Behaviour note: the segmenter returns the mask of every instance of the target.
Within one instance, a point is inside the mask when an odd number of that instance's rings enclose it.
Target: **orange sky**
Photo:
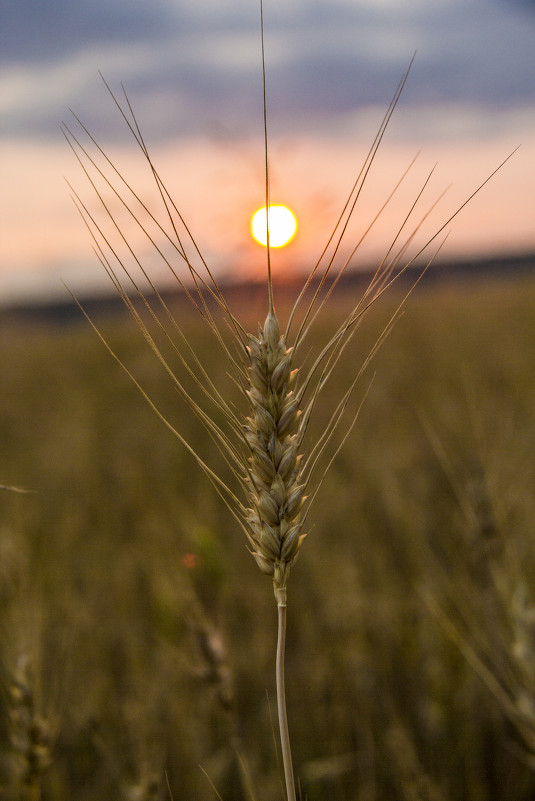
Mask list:
[[[518,143],[519,151],[447,229],[452,231],[442,253],[449,256],[517,251],[535,249],[534,192],[535,188],[535,126],[520,125],[514,134],[497,135],[484,142],[449,139],[408,143],[401,137],[384,142],[371,172],[347,244],[356,242],[419,147],[423,149],[410,177],[362,249],[360,263],[381,257],[429,169],[438,164],[428,196],[428,206],[448,184],[453,185],[424,230],[430,236]],[[91,250],[88,234],[71,202],[64,175],[75,185],[85,200],[92,200],[92,193],[68,147],[58,135],[58,143],[47,146],[4,141],[2,158],[3,186],[0,196],[2,227],[0,262],[0,290],[4,301],[23,293],[63,295],[62,278],[80,292],[102,283],[102,271]],[[264,269],[265,256],[262,248],[252,241],[249,230],[250,216],[264,201],[262,142],[248,141],[222,145],[198,138],[178,141],[153,151],[153,156],[176,201],[195,234],[209,263],[217,270],[240,277]],[[299,218],[299,232],[294,242],[274,258],[285,270],[310,266],[323,246],[373,135],[371,127],[368,135],[300,138],[274,141],[271,147],[271,200],[289,205]],[[147,200],[157,202],[154,188],[147,179],[138,153],[111,149],[111,154],[129,180],[139,185]]]
[[[360,236],[417,150],[422,152],[412,176],[360,252],[360,264],[382,258],[428,169],[439,163],[427,196],[429,204],[449,183],[454,184],[426,229],[430,236],[517,144],[522,148],[454,223],[443,253],[449,257],[535,251],[535,7],[532,0],[432,0],[322,0],[294,3],[271,0],[264,4],[265,69],[271,164],[271,199],[292,206],[299,220],[299,232],[292,244],[273,257],[279,270],[309,269],[323,246],[398,83],[411,62],[412,67],[347,237],[348,250]],[[257,2],[206,0],[144,3],[47,0],[27,0],[10,4],[2,18],[3,45],[0,54],[0,304],[42,295],[66,297],[61,278],[80,294],[103,285],[103,275],[62,177],[68,176],[87,200],[92,194],[58,128],[73,107],[151,204],[157,201],[155,189],[141,175],[138,157],[122,149],[130,133],[98,75],[100,71],[119,98],[124,85],[154,158],[214,270],[237,278],[265,268],[265,252],[250,239],[249,216],[264,203],[262,99],[263,95],[259,7]]]

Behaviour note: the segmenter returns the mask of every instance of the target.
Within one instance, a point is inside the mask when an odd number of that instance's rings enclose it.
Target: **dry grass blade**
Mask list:
[[[4,491],[13,492],[19,494],[31,494],[35,491],[27,489],[11,485],[4,484],[0,484],[0,491]]]

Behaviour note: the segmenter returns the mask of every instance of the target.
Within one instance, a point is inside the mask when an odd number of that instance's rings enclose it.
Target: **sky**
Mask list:
[[[367,180],[347,240],[348,253],[360,238],[409,163],[419,154],[405,182],[357,253],[362,266],[381,258],[430,170],[436,165],[422,209],[449,188],[427,222],[429,238],[517,145],[518,151],[451,224],[445,225],[444,257],[495,255],[535,250],[535,6],[534,0],[264,0],[267,111],[272,199],[292,206],[300,225],[293,243],[276,254],[276,268],[282,272],[311,268],[325,244],[402,75],[416,52],[410,75]],[[66,178],[86,202],[94,202],[92,190],[62,134],[61,123],[76,127],[73,109],[124,174],[155,205],[158,201],[147,168],[100,76],[120,96],[124,84],[150,153],[211,267],[227,279],[255,275],[265,266],[265,252],[251,240],[248,220],[264,199],[262,76],[259,3],[255,0],[18,0],[0,0],[0,304],[45,297],[65,297],[64,281],[79,294],[108,286],[87,231],[71,199]]]

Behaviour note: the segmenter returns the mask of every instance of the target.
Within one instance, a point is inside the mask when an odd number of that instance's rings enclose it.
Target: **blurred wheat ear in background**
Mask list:
[[[93,240],[97,256],[182,403],[208,433],[223,470],[198,450],[186,431],[170,419],[94,326],[98,334],[162,421],[202,469],[245,535],[249,549],[260,570],[272,579],[278,611],[278,633],[276,667],[279,724],[287,798],[296,799],[286,711],[284,663],[288,577],[306,536],[308,515],[329,467],[354,428],[366,389],[360,389],[360,378],[393,326],[406,299],[434,257],[421,258],[430,245],[439,250],[438,238],[454,217],[450,216],[421,246],[411,249],[417,235],[437,201],[424,201],[432,175],[414,190],[414,196],[365,291],[339,318],[321,345],[308,343],[367,232],[342,261],[339,254],[370,169],[408,76],[408,70],[401,80],[322,255],[307,276],[283,327],[276,313],[276,291],[272,278],[267,213],[266,318],[254,336],[231,308],[149,153],[126,93],[121,100],[108,88],[112,99],[135,140],[153,178],[160,209],[153,212],[77,117],[80,134],[67,125],[63,130],[97,198],[95,211],[73,189],[73,197]],[[225,360],[231,380],[230,391],[215,384],[208,365],[201,360],[195,340],[188,337],[166,295],[156,285],[142,253],[150,249],[152,263],[167,270],[205,324],[212,337],[212,358]],[[369,310],[403,274],[412,276],[394,311],[389,313],[373,346],[364,353],[355,351],[355,336]],[[345,376],[345,384],[320,430],[313,424],[316,406],[334,376]],[[262,64],[263,70],[266,208],[270,207],[266,87],[262,17]],[[410,171],[409,166],[375,217],[376,221]]]

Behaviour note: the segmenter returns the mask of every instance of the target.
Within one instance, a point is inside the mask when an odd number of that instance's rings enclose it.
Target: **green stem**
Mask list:
[[[286,625],[286,587],[276,588],[275,593],[278,609],[278,632],[276,666],[277,703],[282,754],[287,796],[287,801],[296,801],[295,784],[294,779],[286,707],[285,684],[285,671],[284,667],[285,653]]]

